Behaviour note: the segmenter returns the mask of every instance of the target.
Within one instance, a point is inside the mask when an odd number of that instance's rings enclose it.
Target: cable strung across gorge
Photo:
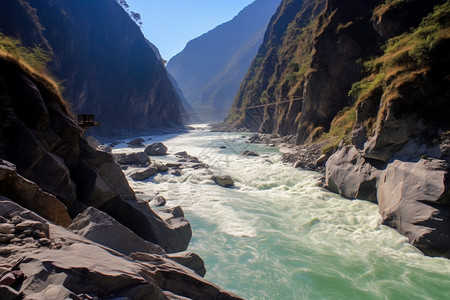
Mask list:
[[[252,109],[256,108],[260,108],[269,106],[276,105],[289,102],[303,100],[303,97],[298,97],[296,98],[292,98],[292,99],[275,102],[264,104],[257,105],[245,107],[246,108],[231,108],[228,110],[219,110],[203,112],[195,112],[194,114],[198,115],[201,114],[211,114],[220,112],[239,111]],[[187,115],[192,115],[189,113],[184,113],[186,114],[181,114],[182,116]]]

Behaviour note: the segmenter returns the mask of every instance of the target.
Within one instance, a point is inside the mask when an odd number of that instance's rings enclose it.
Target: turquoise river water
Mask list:
[[[198,253],[205,261],[207,272],[206,279],[247,299],[450,299],[450,259],[424,257],[417,249],[407,243],[407,239],[391,228],[381,225],[377,205],[364,201],[355,200],[350,201],[317,186],[320,174],[295,169],[280,162],[281,154],[276,148],[246,143],[242,133],[213,133],[199,129],[185,134],[160,136],[152,136],[152,140],[162,140],[167,147],[169,155],[184,150],[208,164],[214,174],[229,175],[235,179],[235,188],[227,189],[214,184],[207,170],[184,169],[179,177],[168,174],[160,174],[146,181],[136,182],[128,178],[132,188],[144,198],[159,192],[166,198],[168,207],[180,205],[192,226],[193,236],[188,250]],[[130,152],[144,150],[127,148],[124,143],[114,147],[114,152]],[[245,150],[255,150],[262,155],[258,157],[245,157],[240,154]],[[152,158],[163,162],[176,161],[176,157],[168,156]],[[136,170],[131,168],[125,171],[128,176]]]

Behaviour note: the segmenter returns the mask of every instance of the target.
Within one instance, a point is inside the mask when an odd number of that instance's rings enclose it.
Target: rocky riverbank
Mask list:
[[[148,203],[138,198],[130,187],[120,167],[110,153],[94,149],[81,136],[82,130],[74,121],[66,104],[51,81],[10,57],[0,55],[0,233],[1,299],[66,299],[115,299],[120,298],[143,299],[235,299],[239,298],[200,278],[206,272],[201,258],[192,253],[185,252],[192,234],[189,222],[184,218],[181,208],[160,214],[151,209]]]
[[[289,135],[267,134],[257,133],[248,138],[248,143],[259,143],[274,147],[278,147],[283,154],[283,161],[301,169],[319,171],[325,175],[320,184],[333,192],[337,193],[346,198],[367,200],[378,204],[383,224],[394,228],[407,237],[410,243],[414,245],[427,255],[434,256],[441,256],[450,258],[450,237],[449,222],[450,218],[449,199],[450,195],[449,190],[450,182],[448,174],[450,167],[450,135],[443,132],[440,140],[433,143],[429,143],[419,138],[413,139],[399,147],[396,152],[392,153],[390,148],[378,149],[376,153],[359,149],[354,145],[345,145],[341,143],[337,149],[327,155],[322,154],[321,150],[325,143],[319,143],[307,145],[295,145],[295,136]],[[214,131],[228,129],[226,124],[222,126],[216,125],[212,127]],[[354,144],[357,144],[359,130],[352,132]],[[383,161],[383,156],[388,158]]]
[[[283,136],[278,134],[270,134],[256,133],[249,138],[248,143],[253,143],[264,144],[273,147],[278,147],[282,155],[282,161],[287,164],[292,164],[295,168],[299,168],[313,171],[317,171],[323,174],[325,173],[325,163],[328,157],[322,153],[321,149],[324,145],[324,143],[319,143],[307,145],[296,145],[296,137],[292,135]]]

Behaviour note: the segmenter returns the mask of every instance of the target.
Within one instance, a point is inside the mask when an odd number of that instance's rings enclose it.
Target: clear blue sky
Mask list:
[[[143,23],[142,30],[144,34],[151,42],[157,46],[160,51],[163,58],[168,60],[173,56],[183,50],[188,41],[201,35],[212,29],[218,25],[230,20],[242,10],[246,6],[255,0],[126,0],[130,7],[130,10],[140,14]]]

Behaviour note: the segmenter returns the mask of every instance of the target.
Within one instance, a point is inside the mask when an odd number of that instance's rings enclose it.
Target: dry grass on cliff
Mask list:
[[[73,118],[73,114],[72,114],[68,104],[62,97],[59,88],[58,84],[49,76],[43,72],[36,69],[29,65],[25,60],[18,57],[11,53],[0,50],[0,64],[1,68],[7,72],[22,73],[29,77],[37,86],[43,97],[44,97],[51,101],[58,103],[64,113]]]

